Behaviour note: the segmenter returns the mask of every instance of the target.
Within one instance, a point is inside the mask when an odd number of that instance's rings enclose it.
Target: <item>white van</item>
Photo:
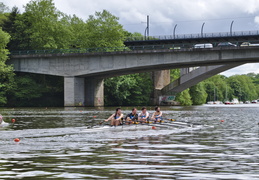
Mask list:
[[[198,44],[194,45],[194,49],[205,48],[213,48],[213,45],[210,43],[207,43],[203,44]]]
[[[244,42],[239,46],[243,47],[250,46],[259,46],[259,44],[252,44],[249,42]]]

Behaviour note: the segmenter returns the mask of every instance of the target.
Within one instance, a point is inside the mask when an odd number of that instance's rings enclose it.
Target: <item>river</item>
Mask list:
[[[202,124],[199,128],[160,128],[154,129],[146,125],[138,126],[96,129],[88,128],[97,124],[112,113],[114,108],[0,108],[0,112],[4,117],[5,121],[10,122],[13,117],[17,121],[12,127],[0,129],[0,179],[73,179],[143,179],[147,180],[162,179],[179,179],[183,180],[204,179],[259,179],[259,119],[259,105],[210,105],[186,107],[161,107],[167,118],[173,118],[179,121],[185,121]],[[124,113],[130,112],[130,108],[122,108]],[[20,142],[14,142],[14,138],[20,138]]]

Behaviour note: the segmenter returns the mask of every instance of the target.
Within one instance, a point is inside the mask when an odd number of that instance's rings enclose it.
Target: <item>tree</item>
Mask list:
[[[229,83],[231,87],[234,91],[233,95],[240,100],[243,101],[251,100],[259,98],[258,97],[257,90],[255,85],[250,77],[246,75],[236,75],[229,77],[228,82]]]
[[[152,92],[153,86],[150,75],[150,73],[141,73],[139,74],[133,74],[116,77],[113,77],[105,80],[104,91],[105,89],[105,104],[108,105],[140,105],[148,105],[150,102],[150,97]]]
[[[119,18],[113,15],[109,12],[106,10],[101,11],[103,12],[96,12],[95,15],[96,16],[90,15],[88,20],[87,21],[87,28],[89,33],[89,37],[91,40],[89,43],[89,47],[123,47],[124,45],[123,43],[126,36],[125,30],[124,30],[122,25],[118,22]]]
[[[70,24],[71,31],[73,35],[73,38],[71,38],[71,43],[70,43],[72,48],[89,48],[90,46],[90,41],[91,41],[89,33],[90,33],[88,29],[87,23],[85,22],[81,19],[74,15],[72,17],[70,16],[66,16],[67,20]]]
[[[206,103],[206,101],[208,94],[207,94],[205,89],[204,84],[205,83],[201,82],[196,85],[192,87],[191,87],[189,92],[193,103],[195,105],[201,105]]]
[[[192,102],[191,97],[189,91],[189,89],[187,89],[183,91],[179,93],[178,93],[175,100],[179,102],[181,102],[179,103],[183,106],[188,106],[192,105]]]
[[[15,86],[13,90],[8,94],[8,106],[43,106],[62,106],[63,104],[63,99],[64,95],[63,90],[63,86],[64,86],[62,77],[54,76],[43,75],[23,73],[18,73],[18,74],[15,78]]]
[[[8,65],[6,65],[6,61],[8,58],[9,51],[6,49],[7,43],[8,43],[10,38],[9,34],[6,33],[2,31],[1,27],[0,29],[0,105],[4,105],[7,103],[7,99],[6,96],[12,89],[14,84],[13,79],[14,73],[13,75],[13,70],[12,66]]]
[[[10,10],[9,9],[8,7],[3,4],[5,3],[0,2],[0,24],[1,26],[6,19],[7,19],[6,12]]]
[[[232,95],[232,91],[231,87],[227,84],[227,79],[225,76],[221,75],[216,75],[204,81],[204,86],[206,91],[208,95],[207,97],[207,101],[222,101],[231,100],[233,99]]]
[[[22,18],[19,19],[17,23],[20,26],[25,23],[26,27],[26,33],[29,35],[30,45],[32,49],[57,49],[68,48],[70,44],[70,40],[72,35],[69,28],[69,24],[63,19],[65,15],[56,9],[54,5],[53,0],[35,0],[29,2],[25,7],[25,11]]]
[[[3,22],[3,26],[2,24],[3,31],[4,31],[10,34],[11,38],[10,42],[8,43],[8,47],[9,51],[15,50],[19,49],[17,47],[19,44],[19,40],[18,42],[16,38],[15,40],[16,34],[16,32],[18,28],[16,27],[15,22],[18,16],[19,15],[20,15],[19,11],[17,7],[13,7],[11,12],[12,13],[8,14],[7,19],[6,18]]]
[[[170,81],[172,82],[179,78],[180,76],[180,69],[171,69],[170,72]]]
[[[144,38],[144,37],[141,33],[135,32],[133,33],[128,33],[126,36],[128,41],[129,40],[143,40]]]

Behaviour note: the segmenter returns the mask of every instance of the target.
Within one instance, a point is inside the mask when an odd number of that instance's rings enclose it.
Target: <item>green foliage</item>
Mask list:
[[[257,99],[258,98],[257,89],[255,84],[253,84],[253,81],[249,76],[245,75],[237,75],[229,77],[228,82],[233,90],[233,96],[237,98],[242,101]]]
[[[6,96],[12,89],[14,84],[13,79],[14,73],[13,75],[13,70],[12,66],[8,65],[6,65],[6,61],[8,58],[9,51],[6,49],[5,49],[10,37],[7,33],[3,32],[1,28],[0,29],[0,104],[1,106],[6,104],[7,103],[7,99]]]
[[[231,99],[231,100],[233,99],[231,91],[233,91],[232,90],[228,84],[227,85],[226,77],[221,75],[216,75],[204,81],[205,84],[204,84],[207,94],[208,94],[207,101],[223,101]]]
[[[259,95],[257,86],[258,87],[257,83],[256,83],[258,79],[257,75],[253,73],[250,73],[246,75],[235,75],[227,78],[227,77],[221,75],[217,75],[210,78],[204,81],[205,88],[208,95],[207,101],[214,101],[218,100],[220,101],[233,100],[233,98],[237,98],[241,101],[245,101],[249,100],[250,101],[254,99],[257,99]]]
[[[70,25],[70,28],[73,35],[71,39],[71,48],[89,48],[90,46],[90,36],[88,28],[86,23],[81,19],[74,15],[71,17],[72,16],[67,16],[66,18]]]
[[[10,51],[15,50],[17,50],[17,46],[21,43],[18,41],[17,41],[16,37],[16,33],[18,29],[17,28],[15,24],[16,19],[19,14],[19,11],[17,7],[13,7],[11,13],[6,17],[8,17],[7,19],[3,21],[3,26],[2,24],[3,31],[7,32],[9,33],[11,37],[11,41],[8,44],[8,48]]]
[[[153,86],[150,73],[141,73],[139,74],[134,74],[121,76],[117,77],[113,77],[105,80],[105,104],[110,106],[121,105],[148,105],[150,102],[150,98],[153,88]]]
[[[26,18],[24,20],[30,22],[28,23],[29,27],[26,28],[27,32],[30,36],[31,49],[52,49],[69,48],[69,42],[71,35],[69,30],[66,29],[68,24],[61,19],[65,16],[61,12],[57,10],[52,0],[36,0],[34,1],[30,1],[25,7],[25,13],[22,15]],[[23,19],[19,20],[23,21]]]
[[[135,32],[133,33],[128,33],[127,35],[127,39],[128,41],[133,40],[143,40],[144,38],[144,37],[141,33]]]
[[[6,12],[9,11],[9,8],[6,6],[1,2],[0,3],[0,25],[2,25],[4,21],[6,21],[8,18]]]
[[[124,30],[122,25],[120,25],[118,21],[120,19],[109,12],[105,10],[101,11],[103,12],[96,12],[95,15],[96,16],[90,15],[88,20],[87,21],[87,28],[89,33],[89,37],[88,38],[92,40],[90,41],[89,42],[89,47],[120,47],[124,46],[123,42],[125,38],[125,30]]]
[[[181,102],[179,103],[183,106],[188,106],[192,105],[192,102],[191,97],[189,91],[189,89],[187,89],[183,91],[179,93],[178,93],[175,100],[179,102]]]
[[[6,5],[5,6],[3,2],[0,2],[0,14],[2,14],[8,11],[9,9]]]
[[[206,103],[206,101],[208,94],[207,94],[205,89],[204,84],[205,83],[201,82],[196,85],[192,87],[191,87],[189,92],[191,97],[192,97],[192,101],[193,105],[201,105]]]
[[[170,81],[172,82],[179,78],[180,76],[180,69],[171,69],[170,72]]]
[[[63,86],[63,78],[53,76],[49,76],[33,74],[22,73],[15,77],[15,83],[16,81],[15,88],[11,92],[8,97],[8,106],[62,106],[64,101],[60,102],[56,97],[59,97],[59,99],[63,99],[63,92],[63,88],[59,88]]]

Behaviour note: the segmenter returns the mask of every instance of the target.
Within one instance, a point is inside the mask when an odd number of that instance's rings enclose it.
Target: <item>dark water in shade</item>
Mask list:
[[[87,127],[97,124],[114,111],[110,108],[91,109],[87,108],[53,108],[49,109],[41,108],[0,108],[0,112],[8,123],[14,117],[17,121],[14,126],[6,129],[0,128],[0,179],[73,179],[144,179],[148,180],[159,179],[180,179],[187,180],[200,179],[204,180],[211,179],[259,179],[259,105],[223,105],[213,106],[182,107],[161,107],[168,118],[174,118],[179,121],[185,121],[207,125],[194,128],[187,127],[181,128],[158,128],[154,130],[148,125],[124,127],[87,129]],[[19,143],[14,142],[13,138],[21,138]],[[123,108],[125,113],[129,112],[131,108]]]

